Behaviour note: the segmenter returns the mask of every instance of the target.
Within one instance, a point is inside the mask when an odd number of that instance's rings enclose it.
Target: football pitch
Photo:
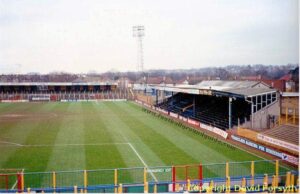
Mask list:
[[[43,172],[77,170],[83,170],[140,167],[163,166],[195,164],[204,164],[259,160],[263,159],[244,151],[211,139],[147,112],[141,107],[132,102],[49,102],[47,103],[0,103],[0,169],[22,169],[26,172]],[[250,172],[250,165],[241,167]],[[261,167],[262,173],[265,167]]]

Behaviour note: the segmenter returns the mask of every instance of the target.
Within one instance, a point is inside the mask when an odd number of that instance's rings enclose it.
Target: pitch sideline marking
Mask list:
[[[18,182],[18,176],[17,179],[13,186],[12,186],[11,190],[13,190],[16,186]],[[21,172],[22,172],[23,174],[24,170],[23,168]]]
[[[127,143],[137,156],[146,168],[148,169],[148,166],[143,159],[139,154],[132,144],[128,142],[129,143]],[[157,183],[158,181],[156,177],[153,173],[153,172],[150,171],[150,173],[153,178]]]

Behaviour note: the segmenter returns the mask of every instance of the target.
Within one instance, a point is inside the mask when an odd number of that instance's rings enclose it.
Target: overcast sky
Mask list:
[[[297,0],[159,0],[111,0],[79,1],[71,0],[67,1],[41,0],[0,0],[0,73],[16,72],[14,73],[64,71],[78,73],[93,70],[100,72],[111,70],[126,71],[135,70],[137,65],[137,42],[132,36],[132,25],[145,25],[144,50],[144,63],[146,69],[166,68],[170,69],[185,68],[197,68],[213,66],[222,66],[230,64],[277,64],[298,63],[299,59],[299,6]]]

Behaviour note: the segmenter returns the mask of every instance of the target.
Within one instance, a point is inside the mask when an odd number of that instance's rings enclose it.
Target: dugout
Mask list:
[[[216,127],[225,130],[231,129],[239,125],[243,127],[254,129],[262,129],[269,128],[279,118],[280,114],[279,94],[277,90],[272,88],[264,83],[256,81],[227,81],[218,80],[214,81],[203,81],[196,85],[161,86],[157,85],[151,85],[151,87],[154,91],[155,95],[155,106],[170,112],[173,112],[182,116],[185,117],[194,119],[202,123]]]

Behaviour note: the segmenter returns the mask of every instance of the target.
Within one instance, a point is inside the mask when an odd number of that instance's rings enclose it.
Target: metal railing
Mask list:
[[[261,183],[267,174],[270,180],[277,179],[278,184],[287,178],[281,178],[292,170],[280,165],[280,160],[262,160],[260,161],[231,162],[210,164],[176,165],[172,166],[144,167],[128,168],[106,169],[46,172],[26,172],[8,173],[0,175],[0,192],[20,192],[29,190],[34,191],[55,192],[84,192],[88,191],[92,192],[117,192],[121,190],[124,192],[142,192],[147,189],[147,192],[170,191],[174,192],[178,191],[199,189],[205,186],[209,189],[212,180],[216,185],[228,185],[231,180],[231,186],[245,179],[247,185],[255,185]],[[9,181],[1,185],[1,177],[7,176]],[[290,176],[294,175],[293,182],[294,185],[298,173],[293,172]]]

